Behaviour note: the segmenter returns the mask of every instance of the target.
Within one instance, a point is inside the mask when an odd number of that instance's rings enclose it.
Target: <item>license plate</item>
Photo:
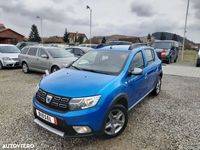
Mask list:
[[[44,120],[53,124],[57,125],[57,119],[56,118],[46,114],[38,110],[36,110],[36,112],[37,116]]]

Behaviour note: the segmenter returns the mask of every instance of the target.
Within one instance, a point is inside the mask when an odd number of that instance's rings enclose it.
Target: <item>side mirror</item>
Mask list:
[[[140,68],[134,68],[134,70],[129,72],[129,75],[142,75],[143,74],[143,70]]]
[[[46,54],[42,54],[41,57],[41,58],[45,58],[48,59],[48,56]]]

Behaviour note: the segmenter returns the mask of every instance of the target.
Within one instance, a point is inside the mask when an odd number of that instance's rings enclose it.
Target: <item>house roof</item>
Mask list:
[[[9,28],[4,28],[6,29],[0,29],[0,34],[6,31],[10,31],[15,33],[16,34],[20,35],[20,36],[24,37],[25,36]]]

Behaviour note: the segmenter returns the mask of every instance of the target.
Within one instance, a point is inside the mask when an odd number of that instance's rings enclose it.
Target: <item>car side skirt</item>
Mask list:
[[[127,110],[129,111],[133,108],[139,103],[146,97],[154,90],[154,88],[152,89],[145,95],[134,104]]]

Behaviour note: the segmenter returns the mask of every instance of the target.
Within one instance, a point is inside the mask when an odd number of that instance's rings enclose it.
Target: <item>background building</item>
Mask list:
[[[24,36],[17,32],[9,28],[7,28],[2,24],[0,24],[0,44],[17,44],[17,43],[22,41],[24,40]]]

